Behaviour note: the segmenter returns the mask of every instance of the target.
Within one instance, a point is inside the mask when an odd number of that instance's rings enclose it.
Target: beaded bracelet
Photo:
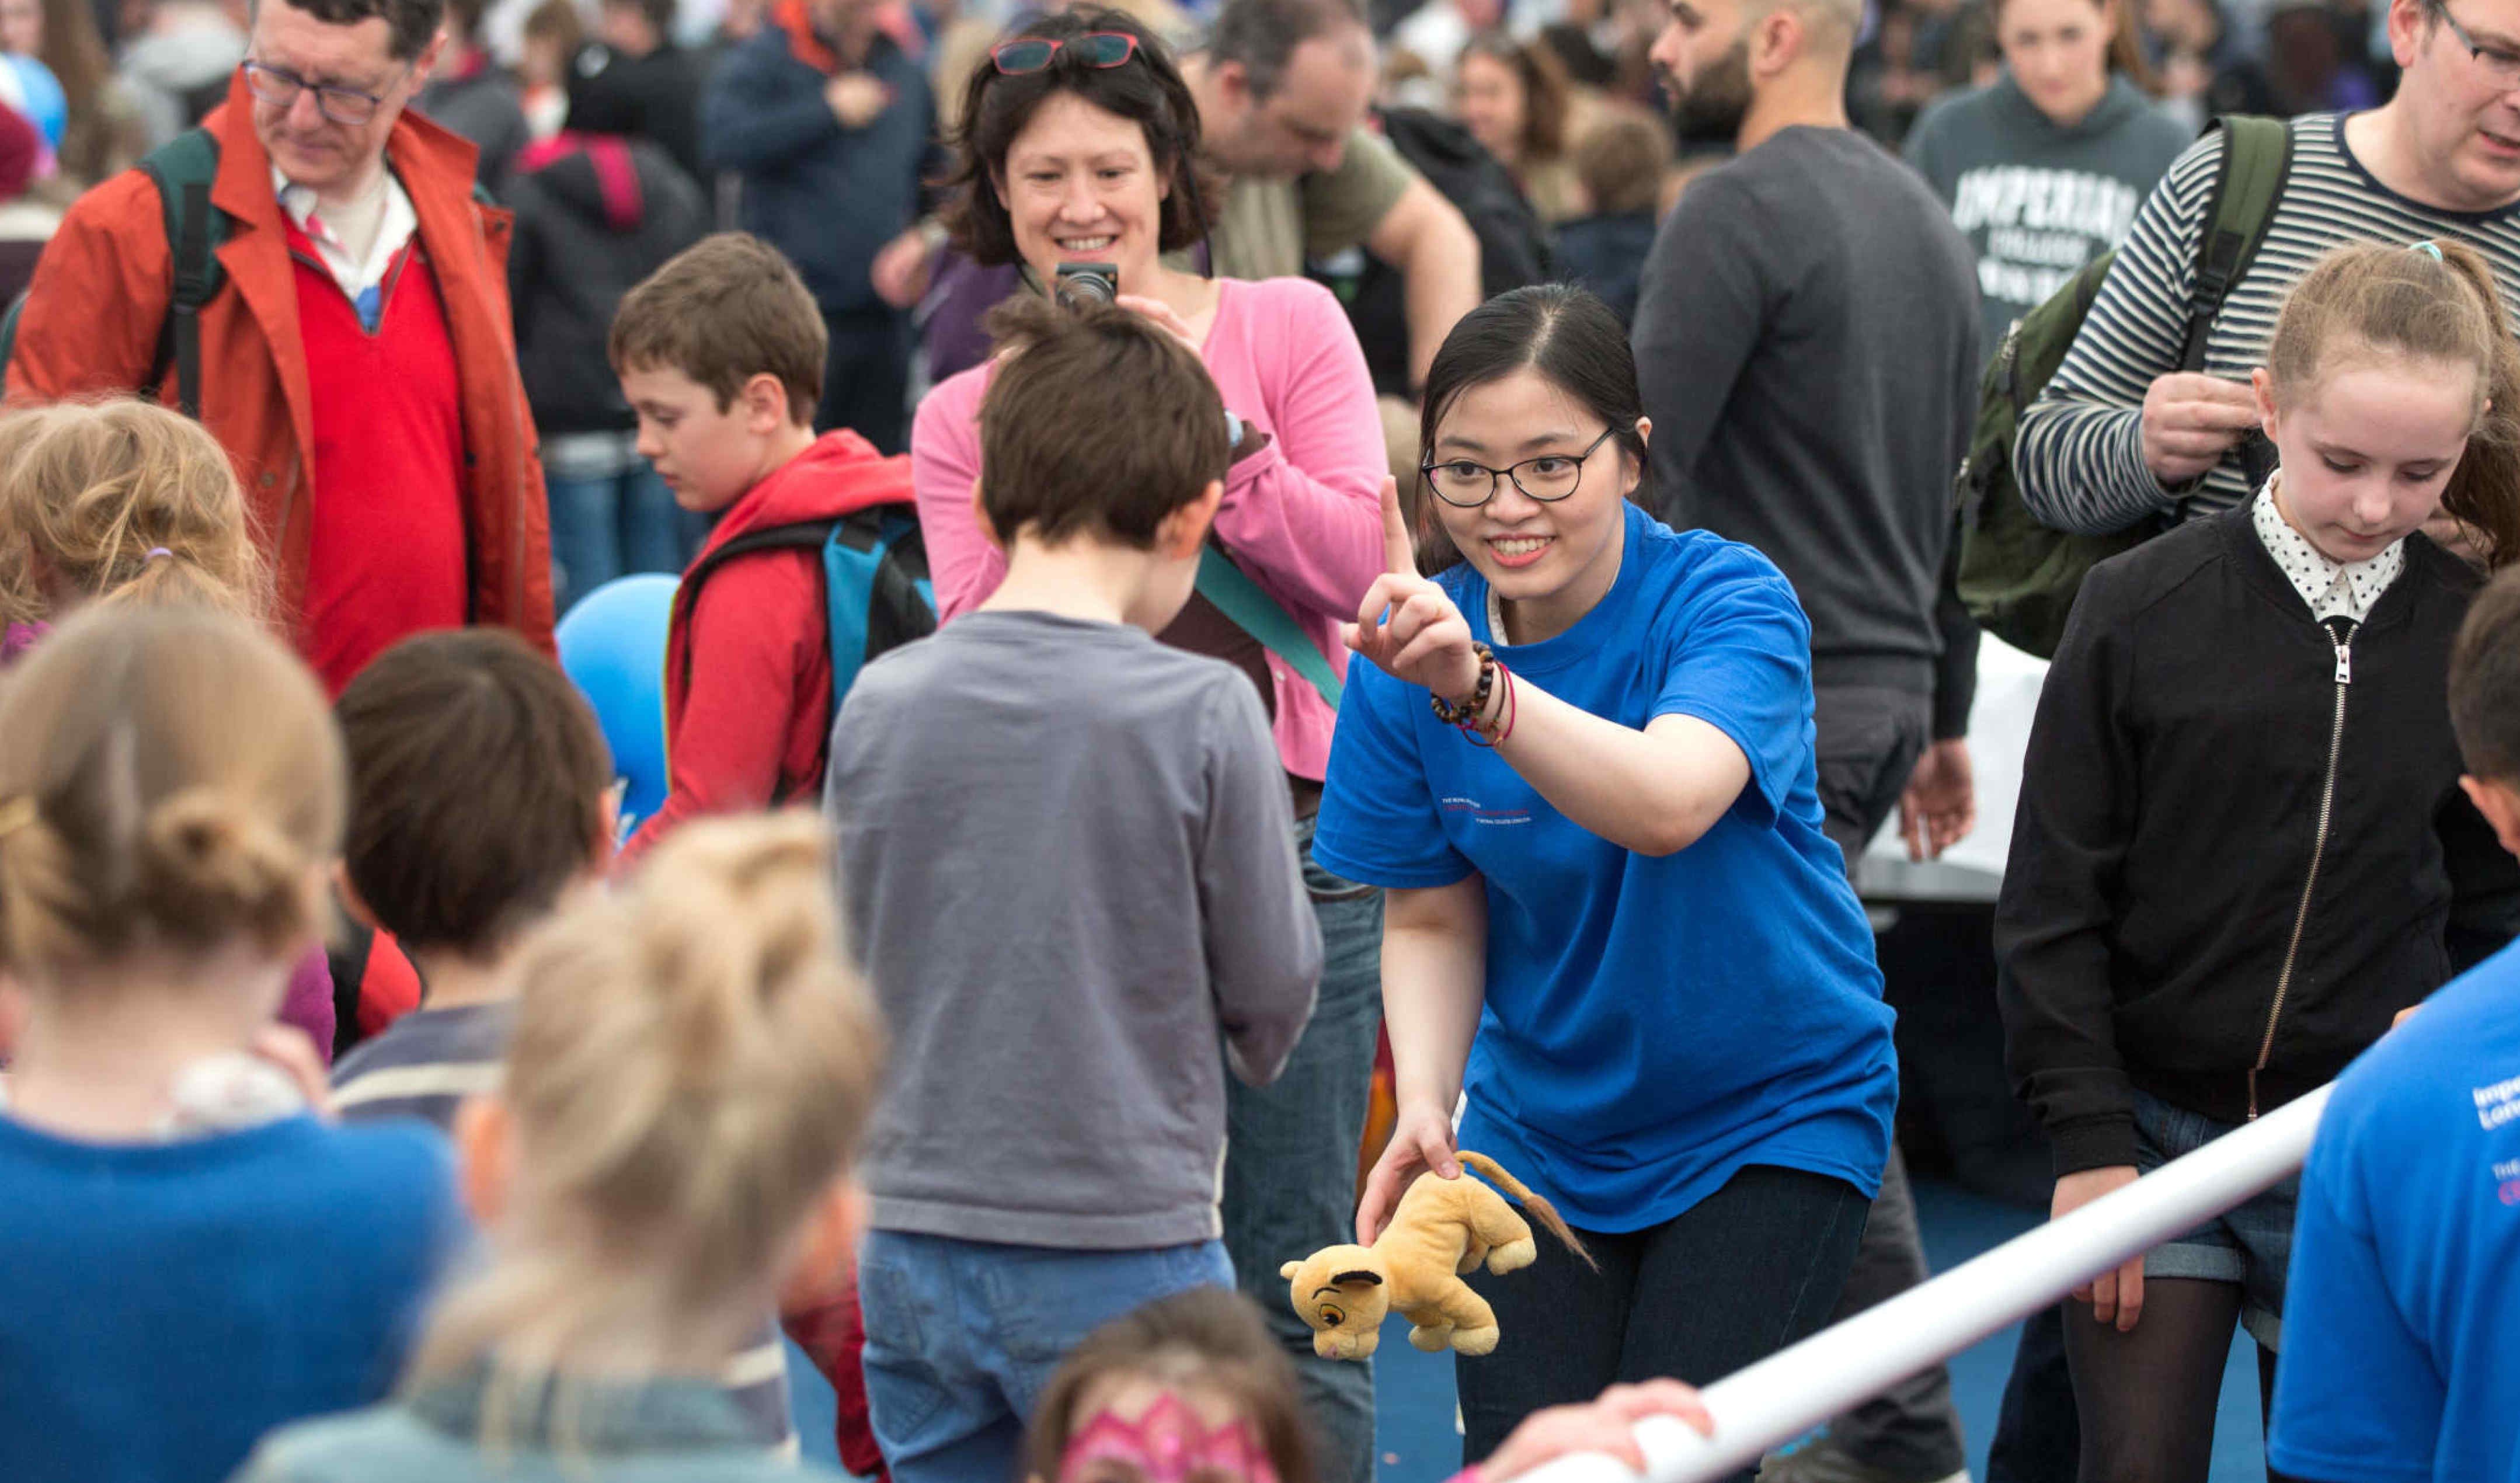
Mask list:
[[[1506,693],[1500,721],[1494,728],[1481,728],[1473,721],[1465,721],[1459,726],[1465,739],[1482,749],[1494,749],[1510,738],[1518,712],[1518,696],[1513,673],[1500,661],[1496,667],[1506,678]]]
[[[1485,642],[1473,642],[1472,650],[1480,668],[1473,696],[1465,702],[1456,705],[1429,692],[1430,704],[1439,721],[1448,726],[1465,726],[1473,723],[1476,716],[1484,710],[1492,693],[1498,665],[1492,650]]]

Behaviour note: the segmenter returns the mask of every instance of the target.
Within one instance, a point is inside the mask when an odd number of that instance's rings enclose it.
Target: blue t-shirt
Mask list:
[[[1459,1145],[1492,1154],[1590,1230],[1626,1233],[1675,1218],[1754,1162],[1832,1175],[1873,1194],[1887,1155],[1898,1078],[1870,932],[1836,845],[1824,836],[1817,792],[1808,624],[1785,579],[1755,550],[1698,531],[1678,534],[1630,505],[1621,570],[1607,596],[1560,636],[1510,649],[1487,629],[1487,582],[1466,562],[1437,579],[1515,675],[1591,713],[1636,729],[1664,714],[1693,715],[1723,730],[1748,758],[1751,778],[1735,804],[1691,846],[1660,859],[1633,853],[1565,819],[1502,759],[1435,720],[1424,692],[1359,663],[1341,707],[1315,844],[1316,860],[1343,876],[1389,887],[1433,887],[1480,875],[1487,899],[1486,998],[1464,1080],[1469,1099]]]
[[[2511,946],[2435,993],[2421,1010],[2358,1059],[2340,1079],[2322,1117],[2301,1188],[2269,1450],[2272,1464],[2288,1474],[2332,1483],[2520,1483],[2520,945]]]
[[[63,1139],[0,1116],[0,1477],[15,1483],[148,1483],[227,1478],[265,1431],[286,1422],[373,1403],[394,1384],[420,1311],[458,1228],[454,1177],[446,1141],[417,1123],[341,1130],[301,1115],[246,1131],[168,1144],[93,1144]]]

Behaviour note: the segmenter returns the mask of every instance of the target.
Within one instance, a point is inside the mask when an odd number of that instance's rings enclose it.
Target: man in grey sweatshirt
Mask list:
[[[1672,526],[1705,528],[1762,550],[1788,578],[1810,621],[1822,826],[1853,863],[1904,793],[1932,833],[1962,828],[1973,807],[1964,735],[1974,677],[1975,632],[1942,581],[1953,529],[1950,489],[1973,422],[1980,362],[1976,284],[1967,245],[1918,176],[1849,127],[1842,100],[1863,0],[1676,0],[1651,55],[1692,137],[1734,137],[1736,157],[1693,181],[1663,227],[1644,268],[1633,340],[1650,435],[1649,504]],[[1926,1483],[1959,1472],[1965,1464],[1946,1373],[1937,1368],[1833,1424],[1827,1444],[1770,1461],[1771,1479]],[[1895,1146],[1839,1308],[1841,1318],[1914,1284],[1924,1274],[1912,1195]]]

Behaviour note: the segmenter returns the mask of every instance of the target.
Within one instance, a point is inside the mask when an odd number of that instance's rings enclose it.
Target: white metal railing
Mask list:
[[[2064,1295],[2092,1277],[2226,1212],[2297,1171],[2305,1160],[2329,1089],[2321,1088],[2054,1222],[2044,1225],[1951,1271],[1704,1388],[1703,1399],[1716,1423],[1712,1440],[1666,1416],[1649,1416],[1635,1429],[1650,1483],[1701,1483],[1753,1464],[1766,1453]],[[1565,1457],[1523,1475],[1516,1483],[1633,1483],[1635,1472],[1604,1454]]]

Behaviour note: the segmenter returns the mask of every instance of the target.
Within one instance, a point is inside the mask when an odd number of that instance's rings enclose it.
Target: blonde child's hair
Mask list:
[[[273,584],[229,456],[202,426],[154,402],[121,400],[45,404],[0,414],[0,526],[23,538],[0,543],[0,619],[23,623],[58,616],[37,579],[34,558],[90,601],[216,608],[256,622],[269,619]]]
[[[696,823],[669,837],[625,887],[576,901],[535,932],[518,955],[517,1017],[501,1086],[517,1161],[493,1234],[492,1264],[434,1312],[413,1370],[421,1383],[488,1361],[501,1380],[484,1411],[485,1433],[497,1434],[570,1371],[597,1367],[613,1373],[663,1364],[663,1345],[722,1339],[731,1350],[761,1318],[808,1213],[845,1170],[874,1098],[882,1053],[880,1027],[865,988],[842,953],[828,831],[810,813]]]
[[[2443,508],[2469,529],[2490,566],[2498,567],[2520,557],[2520,347],[2506,327],[2501,295],[2485,258],[2463,243],[2442,242],[2412,248],[2373,244],[2345,245],[2320,256],[2288,294],[2278,318],[2266,362],[2279,404],[2292,404],[2324,374],[2359,353],[2376,352],[2472,366],[2477,373],[2467,448],[2443,491]]]
[[[214,612],[107,608],[75,616],[29,654],[0,693],[0,966],[34,986],[145,950],[207,951],[245,936],[275,956],[310,938],[324,919],[320,866],[338,851],[345,809],[342,753],[319,685],[294,656],[257,626]]]

